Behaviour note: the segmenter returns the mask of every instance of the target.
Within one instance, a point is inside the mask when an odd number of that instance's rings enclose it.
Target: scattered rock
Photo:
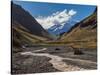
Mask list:
[[[82,51],[79,49],[75,49],[74,51],[74,55],[80,55],[84,54],[83,51]]]
[[[55,50],[62,50],[60,48],[56,48]]]

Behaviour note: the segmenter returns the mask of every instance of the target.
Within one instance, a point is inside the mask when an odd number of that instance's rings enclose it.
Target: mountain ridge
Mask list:
[[[92,47],[90,48],[95,47],[96,48],[97,34],[97,7],[92,14],[84,19],[78,23],[75,24],[69,31],[65,33],[61,36],[60,41],[65,42],[71,42],[73,46],[74,45],[79,45],[84,46],[85,47],[90,45]],[[82,42],[82,45],[81,44]]]
[[[32,17],[28,11],[24,10],[21,6],[17,5],[12,2],[11,5],[11,17],[12,31],[12,42],[14,47],[21,47],[23,45],[27,44],[31,45],[32,44],[46,42],[44,41],[48,40],[52,38],[50,34],[45,30],[43,28],[34,18],[35,17]]]
[[[29,12],[25,10],[20,6],[13,3],[13,2],[11,3],[12,15],[12,21],[15,20],[19,23],[24,27],[30,31],[31,33],[39,36],[46,37],[50,38],[49,33],[45,30],[43,28],[35,19],[35,18],[31,16]]]

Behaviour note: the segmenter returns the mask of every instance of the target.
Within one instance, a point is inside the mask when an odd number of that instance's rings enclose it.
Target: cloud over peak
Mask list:
[[[68,11],[67,9],[64,10],[60,12],[61,11],[57,11],[57,12],[52,14],[52,15],[46,17],[40,16],[39,15],[36,19],[43,27],[43,28],[47,29],[55,25],[62,25],[62,26],[67,22],[69,21],[71,17],[75,15],[77,12],[72,9]]]

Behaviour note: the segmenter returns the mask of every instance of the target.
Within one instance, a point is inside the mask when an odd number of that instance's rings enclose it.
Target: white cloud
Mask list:
[[[62,27],[65,23],[69,21],[71,17],[77,13],[77,12],[72,9],[68,11],[67,10],[67,9],[64,10],[60,12],[58,10],[57,12],[52,14],[52,15],[47,17],[39,16],[35,19],[43,26],[43,28],[47,29],[53,26],[54,25],[62,25]]]

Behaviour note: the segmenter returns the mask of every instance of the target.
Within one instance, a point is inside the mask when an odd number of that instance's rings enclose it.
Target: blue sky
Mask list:
[[[71,18],[71,20],[80,21],[91,14],[92,14],[96,6],[90,5],[83,5],[69,4],[64,4],[50,3],[36,2],[21,1],[13,1],[14,3],[20,5],[21,6],[30,13],[33,17],[38,18],[39,16],[46,17],[44,18],[48,17],[47,18],[52,15],[54,14],[52,13],[60,12],[58,13],[65,11],[63,10],[67,10],[66,13],[72,10],[72,11],[76,12]],[[43,19],[46,20],[48,19]],[[39,20],[40,22],[40,19]]]

